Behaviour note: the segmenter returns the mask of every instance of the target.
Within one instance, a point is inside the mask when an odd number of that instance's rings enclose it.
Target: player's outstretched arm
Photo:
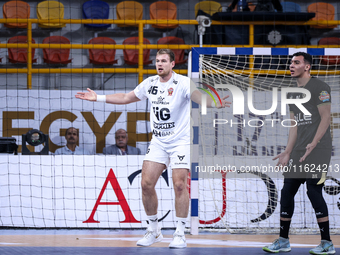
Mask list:
[[[106,96],[106,101],[107,103],[116,104],[127,104],[139,101],[141,100],[135,95],[134,91],[132,91],[128,93],[123,93],[111,94]]]
[[[100,101],[104,101],[104,99],[106,103],[117,104],[127,104],[139,101],[141,100],[135,96],[134,90],[128,93],[119,93],[107,95],[106,96],[102,95],[98,95],[92,90],[88,88],[87,91],[89,92],[79,92],[74,96],[77,98],[90,101],[99,101],[98,98],[101,97]]]
[[[84,100],[93,101],[97,101],[97,96],[96,92],[95,92],[92,90],[88,88],[87,89],[88,92],[76,92],[78,93],[74,96],[77,98]]]

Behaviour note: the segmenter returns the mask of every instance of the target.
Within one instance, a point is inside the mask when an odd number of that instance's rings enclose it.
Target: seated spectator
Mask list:
[[[80,148],[80,147],[76,145],[79,139],[79,134],[77,129],[72,127],[71,127],[67,129],[65,133],[65,137],[67,142],[66,146],[58,149],[55,151],[55,155],[91,155],[91,153],[87,150],[84,148]]]
[[[115,136],[116,144],[109,146],[105,147],[103,150],[103,154],[110,155],[141,155],[141,152],[139,148],[136,148],[132,146],[127,145],[128,141],[128,137],[127,133],[124,129],[120,129],[116,131]]]
[[[255,11],[270,12],[274,12],[276,10],[278,12],[282,12],[282,6],[279,0],[258,0],[257,3],[255,10]]]
[[[238,4],[239,0],[233,0],[232,2],[227,9],[228,12],[232,12],[234,9]],[[242,8],[244,12],[246,12],[250,11],[248,4],[246,0],[244,0],[243,3],[243,4]]]
[[[282,12],[282,6],[279,0],[257,0],[255,11],[259,11],[274,12],[275,10],[278,12]],[[227,10],[227,11],[231,12],[236,6],[238,4],[239,0],[233,0],[231,4],[229,6]],[[248,0],[244,0],[243,3],[243,11],[250,11],[247,1]]]

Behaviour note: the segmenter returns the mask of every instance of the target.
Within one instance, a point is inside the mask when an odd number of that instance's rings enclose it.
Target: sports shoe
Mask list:
[[[310,250],[309,253],[314,254],[320,255],[320,254],[324,255],[329,254],[335,254],[336,252],[332,242],[333,241],[321,240],[321,242],[317,247]]]
[[[184,234],[180,234],[180,233],[176,231],[173,235],[173,239],[169,246],[169,248],[186,248],[187,246],[185,236]]]
[[[279,237],[278,239],[277,239],[271,244],[267,246],[263,247],[263,250],[267,252],[275,253],[282,252],[290,252],[291,250],[290,243],[288,238]]]
[[[157,232],[152,230],[149,226],[143,238],[141,239],[137,242],[137,246],[149,246],[155,243],[162,241],[163,237],[162,233],[161,232],[160,227]]]

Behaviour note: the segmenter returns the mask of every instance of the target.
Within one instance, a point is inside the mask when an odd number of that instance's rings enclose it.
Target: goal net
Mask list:
[[[326,82],[331,87],[332,105],[332,118],[331,129],[333,140],[332,158],[324,190],[324,196],[328,205],[331,231],[335,232],[340,226],[338,221],[340,210],[339,146],[340,130],[339,86],[340,80],[337,64],[339,49],[258,48],[192,48],[192,79],[201,90],[208,92],[207,97],[211,96],[218,101],[217,94],[221,97],[228,95],[232,104],[231,108],[220,109],[212,108],[195,110],[194,126],[198,127],[198,156],[192,160],[197,162],[194,170],[198,175],[198,207],[199,227],[232,232],[278,232],[281,190],[283,183],[282,173],[275,168],[276,162],[271,159],[283,151],[287,143],[290,120],[288,106],[281,107],[281,97],[286,95],[282,90],[296,86],[296,81],[290,77],[289,67],[291,55],[299,51],[309,52],[313,56],[312,75]],[[291,227],[292,231],[305,233],[319,231],[313,209],[306,193],[306,187],[302,184],[295,198],[295,209]]]

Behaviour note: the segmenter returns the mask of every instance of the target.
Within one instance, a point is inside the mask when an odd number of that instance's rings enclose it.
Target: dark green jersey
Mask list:
[[[297,123],[297,139],[294,148],[296,150],[305,150],[307,145],[307,144],[311,143],[316,133],[321,120],[321,117],[319,113],[318,108],[320,105],[329,104],[331,103],[330,87],[324,82],[316,78],[312,77],[309,81],[304,87],[305,89],[309,90],[311,94],[311,99],[307,102],[302,105],[312,114],[309,116],[304,114],[297,106],[293,104],[289,105],[289,110],[294,113],[294,117]],[[317,145],[316,148],[332,148],[332,142],[330,130],[329,126],[326,132]],[[300,98],[304,95],[300,93],[289,93],[287,98]]]

